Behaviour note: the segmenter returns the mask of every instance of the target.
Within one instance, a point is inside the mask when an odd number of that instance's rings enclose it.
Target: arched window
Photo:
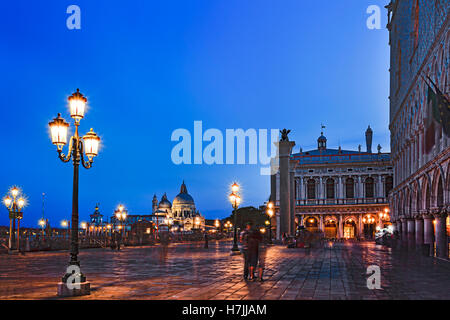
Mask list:
[[[370,177],[365,180],[365,197],[368,198],[374,198],[374,179]]]
[[[327,199],[334,199],[335,197],[334,180],[330,178],[328,178],[326,182],[326,195]]]
[[[309,179],[307,183],[307,198],[310,199],[316,199],[315,184],[315,180],[313,179]]]
[[[347,178],[346,181],[346,189],[345,187],[346,193],[346,198],[354,198],[354,180],[351,178]]]
[[[389,192],[393,189],[393,178],[392,176],[388,176],[387,178],[386,176],[385,183],[385,197],[388,197]]]

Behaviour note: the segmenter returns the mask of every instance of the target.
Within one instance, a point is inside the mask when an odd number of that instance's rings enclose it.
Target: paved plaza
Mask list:
[[[80,255],[82,270],[91,282],[91,295],[77,298],[88,299],[358,299],[450,299],[450,263],[384,247],[369,242],[357,243],[332,243],[316,249],[289,249],[280,245],[271,246],[267,253],[265,282],[245,282],[242,278],[242,256],[230,256],[231,242],[210,242],[209,249],[204,249],[202,244],[179,244],[149,247],[128,247],[119,252],[108,249],[92,249],[82,251]],[[24,255],[0,255],[0,299],[56,299],[56,285],[64,271],[68,260],[68,252],[37,252]],[[381,269],[381,290],[368,290],[366,270],[369,265],[378,265]]]

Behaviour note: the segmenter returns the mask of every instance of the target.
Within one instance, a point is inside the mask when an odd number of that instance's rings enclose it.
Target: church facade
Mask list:
[[[186,186],[183,180],[179,194],[174,198],[172,204],[168,199],[166,194],[164,194],[159,202],[155,194],[152,201],[152,214],[156,217],[162,217],[171,219],[173,227],[180,228],[185,231],[189,231],[193,229],[202,229],[205,225],[205,219],[196,208],[193,197],[189,194]]]
[[[279,157],[278,168],[273,166],[273,172],[277,172],[271,176],[271,200],[275,203],[277,234],[278,240],[283,233],[294,234],[298,226],[303,226],[311,232],[319,232],[328,238],[373,238],[375,231],[389,225],[388,204],[388,194],[392,188],[393,182],[393,168],[389,153],[381,153],[381,146],[378,145],[378,152],[372,153],[372,131],[369,126],[366,132],[366,151],[361,151],[361,146],[356,150],[331,149],[327,147],[327,140],[322,131],[317,141],[317,149],[291,154],[295,142],[283,139],[278,143]]]
[[[429,245],[433,254],[435,249],[437,256],[447,258],[449,253],[448,245],[449,221],[448,216],[450,201],[450,112],[449,99],[450,77],[448,68],[450,60],[450,2],[446,0],[394,0],[387,6],[389,19],[387,27],[389,31],[389,43],[391,52],[390,81],[390,125],[392,158],[395,172],[394,177],[394,188],[390,195],[391,218],[402,238],[410,246],[418,248],[424,244]]]
[[[179,193],[174,199],[171,204],[165,192],[159,202],[155,194],[152,200],[152,212],[144,214],[127,214],[125,221],[119,221],[114,214],[110,217],[110,222],[105,221],[99,210],[98,203],[95,209],[94,213],[90,215],[90,221],[88,224],[88,230],[108,231],[108,225],[113,228],[119,226],[123,226],[126,231],[132,230],[133,226],[140,224],[151,224],[160,230],[167,231],[169,226],[175,231],[184,231],[201,230],[205,229],[205,219],[196,208],[193,197],[188,193],[186,185],[183,180]]]

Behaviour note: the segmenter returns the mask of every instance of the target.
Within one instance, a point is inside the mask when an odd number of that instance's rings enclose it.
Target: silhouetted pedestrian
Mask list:
[[[204,242],[205,240],[204,247],[204,248],[208,248],[208,236],[206,232],[205,231],[204,238]]]
[[[245,229],[241,232],[240,237],[241,247],[241,251],[243,255],[244,261],[244,270],[243,274],[244,280],[248,279],[249,268],[248,259],[248,239],[252,224],[251,222],[248,222]]]
[[[259,230],[254,229],[249,232],[248,241],[248,259],[249,273],[249,277],[250,281],[255,279],[255,275],[254,274],[258,264],[259,256],[259,247],[262,240],[262,236]]]

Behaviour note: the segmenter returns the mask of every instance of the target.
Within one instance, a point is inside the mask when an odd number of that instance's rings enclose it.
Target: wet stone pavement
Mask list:
[[[291,249],[276,245],[269,247],[267,252],[265,282],[245,282],[242,277],[242,256],[230,256],[231,242],[210,242],[209,249],[204,249],[202,244],[182,244],[148,247],[128,247],[119,252],[108,249],[96,249],[84,250],[80,253],[81,269],[91,283],[91,295],[71,299],[230,299],[378,299],[450,299],[450,262],[423,257],[415,253],[394,250],[368,242],[326,244],[323,248],[303,249]],[[40,252],[23,255],[0,255],[0,299],[56,299],[57,284],[64,272],[69,258],[68,252]],[[368,290],[366,268],[371,265],[379,265],[381,272],[381,289]]]

